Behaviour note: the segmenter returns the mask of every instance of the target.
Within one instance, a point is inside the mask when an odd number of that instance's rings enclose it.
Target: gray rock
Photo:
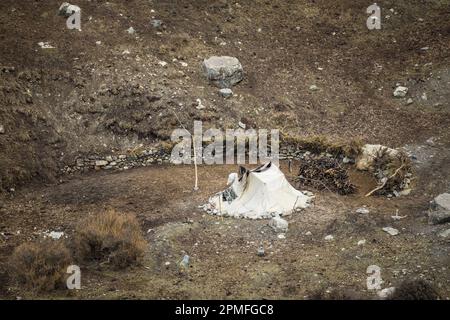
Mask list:
[[[95,166],[98,166],[99,167],[108,165],[108,161],[104,160],[96,160],[95,162]]]
[[[0,134],[4,134],[5,133],[5,129],[3,125],[0,125]]]
[[[313,84],[313,86],[312,84],[309,88],[309,90],[314,91],[318,91],[319,90],[318,86]]]
[[[133,27],[131,27],[126,30],[127,32],[127,33],[131,34],[135,34],[136,31],[135,30]]]
[[[439,234],[440,237],[446,238],[450,237],[450,227],[449,229],[445,230],[440,233]]]
[[[367,208],[363,207],[359,208],[356,210],[356,213],[363,214],[368,214],[370,212]]]
[[[428,211],[429,223],[434,224],[438,224],[448,222],[450,221],[450,193],[443,193],[434,198],[434,199],[431,203],[429,213]]]
[[[150,22],[153,27],[158,29],[162,27],[162,21],[157,19],[152,19],[154,20],[150,20],[152,21]]]
[[[406,103],[407,105],[411,105],[413,103],[413,99],[411,98],[409,98]]]
[[[219,90],[219,95],[223,97],[224,98],[228,98],[232,96],[233,95],[233,91],[231,89],[227,88],[223,88]]]
[[[260,246],[262,247],[259,247],[257,251],[257,255],[261,257],[265,256],[265,252],[264,247]]]
[[[403,86],[397,86],[394,91],[393,93],[394,97],[405,97],[408,91],[408,88]]]
[[[385,227],[381,229],[386,232],[392,236],[398,235],[399,233],[400,232],[396,229],[391,227]]]
[[[332,235],[328,235],[323,238],[327,241],[331,241],[334,240],[334,236]]]
[[[284,219],[278,216],[273,218],[269,221],[269,225],[275,232],[279,233],[283,233],[287,232],[288,228],[288,222]]]
[[[216,85],[221,88],[229,88],[243,80],[243,69],[241,64],[238,59],[234,57],[224,56],[213,56],[209,58],[204,60],[202,64],[202,68],[204,73],[208,80]]]

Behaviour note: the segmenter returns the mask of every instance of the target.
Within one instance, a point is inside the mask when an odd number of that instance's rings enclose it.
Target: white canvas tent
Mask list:
[[[243,171],[240,177],[235,173],[230,174],[228,181],[230,188],[213,196],[209,201],[209,211],[214,214],[228,216],[255,219],[269,218],[278,215],[282,216],[291,214],[293,210],[307,207],[312,197],[301,192],[292,187],[278,167],[270,162],[262,166],[253,170],[249,170]]]

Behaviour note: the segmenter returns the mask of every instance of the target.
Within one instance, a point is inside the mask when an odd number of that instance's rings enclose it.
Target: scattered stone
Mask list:
[[[314,84],[310,86],[309,89],[309,90],[314,91],[318,91],[319,89],[317,85]]]
[[[49,233],[48,236],[53,239],[56,240],[60,239],[64,234],[64,232],[59,232],[53,231]]]
[[[421,95],[421,99],[425,101],[428,100],[427,94],[425,92]]]
[[[279,233],[283,233],[287,232],[288,228],[288,222],[284,219],[280,217],[276,216],[278,217],[275,217],[270,220],[269,225],[275,232]]]
[[[168,260],[166,263],[165,261],[165,266],[169,266],[171,264]]]
[[[377,292],[378,297],[383,298],[381,299],[386,299],[390,297],[394,292],[395,291],[395,287],[390,287],[381,290]]]
[[[135,34],[136,31],[135,30],[133,27],[131,27],[126,30],[127,32],[127,33],[131,34]]]
[[[429,219],[429,223],[434,224],[438,224],[448,222],[450,221],[450,193],[443,193],[434,198],[434,199],[431,203],[430,208],[428,214]]]
[[[450,235],[450,227],[449,229],[442,231],[444,232],[439,233],[439,237],[440,236],[444,238],[448,238]]]
[[[363,207],[359,208],[356,210],[356,213],[361,214],[368,214],[370,212],[367,208]]]
[[[246,125],[244,123],[240,122],[239,121],[238,125],[241,129],[245,129],[246,127]]]
[[[4,134],[5,133],[5,129],[3,125],[0,125],[0,134]]]
[[[353,163],[354,161],[353,159],[346,157],[344,157],[342,161],[343,161],[344,164]]]
[[[160,61],[157,63],[163,67],[165,67],[167,64],[168,63],[164,61]]]
[[[310,236],[312,235],[312,232],[308,231],[305,233],[305,235]]]
[[[359,240],[357,244],[358,246],[362,246],[362,245],[366,244],[366,240],[364,238],[363,240]]]
[[[406,105],[411,105],[413,103],[413,99],[412,98],[408,98],[407,103],[406,101]]]
[[[397,229],[390,227],[385,227],[381,229],[386,232],[392,236],[395,236],[399,234],[399,231]]]
[[[56,48],[48,43],[50,42],[39,42],[38,45],[43,49],[51,49]]]
[[[330,241],[334,240],[334,236],[332,235],[328,235],[324,238],[326,241]]]
[[[162,20],[154,19],[150,21],[150,22],[153,27],[158,29],[161,28],[163,23],[162,24]]]
[[[285,234],[279,234],[277,235],[278,239],[285,239],[286,238]]]
[[[264,247],[260,246],[257,251],[257,255],[260,257],[261,257],[265,256],[265,252]]]
[[[408,91],[408,88],[403,86],[397,86],[394,91],[393,93],[394,97],[405,97]]]
[[[96,160],[95,162],[95,166],[101,167],[104,166],[108,165],[108,161],[104,160]]]
[[[223,88],[219,90],[219,94],[224,98],[228,98],[232,96],[233,95],[233,91],[231,89],[227,88]]]
[[[204,60],[202,64],[202,68],[204,73],[208,80],[216,85],[221,88],[229,88],[243,80],[243,69],[241,64],[238,59],[234,57],[224,56],[213,56]]]

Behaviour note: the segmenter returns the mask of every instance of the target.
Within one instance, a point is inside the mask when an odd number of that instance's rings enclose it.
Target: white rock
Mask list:
[[[309,90],[314,91],[315,91],[319,90],[318,86],[313,84],[313,86],[312,84],[309,88]]]
[[[378,296],[383,299],[389,298],[394,292],[395,291],[395,287],[388,287],[390,288],[386,288],[379,291],[377,293]]]
[[[269,221],[269,225],[275,232],[279,233],[283,233],[287,232],[288,228],[288,222],[284,219],[278,216],[273,218]]]
[[[163,61],[159,61],[158,64],[164,67],[167,65],[167,62]]]
[[[233,91],[231,89],[227,88],[223,88],[219,90],[219,94],[224,98],[228,98],[232,96],[233,95]]]
[[[240,122],[239,121],[238,125],[241,129],[245,129],[246,127],[246,125],[244,123]]]
[[[312,235],[312,232],[308,231],[305,233],[305,235],[310,236]]]
[[[393,93],[394,97],[405,97],[408,91],[408,88],[403,86],[397,86],[394,91]]]
[[[0,134],[4,134],[5,133],[5,129],[3,125],[0,125]]]
[[[64,234],[64,232],[59,232],[53,231],[51,232],[47,235],[51,238],[56,240],[61,238]]]
[[[136,32],[134,28],[132,27],[128,28],[126,31],[128,32],[126,33],[133,34]]]
[[[434,199],[431,203],[430,208],[428,214],[429,219],[429,223],[434,224],[444,223],[450,221],[450,193],[443,193],[434,198]]]
[[[39,42],[38,45],[43,49],[52,49],[56,47],[50,45],[49,42]]]
[[[444,232],[439,233],[439,236],[444,238],[448,238],[450,235],[450,227],[449,229],[442,231]]]
[[[334,240],[334,236],[332,235],[327,235],[327,237],[326,235],[324,239],[327,241],[331,241]]]
[[[363,245],[367,242],[366,241],[364,238],[363,240],[359,240],[357,244],[359,246]]]
[[[382,229],[382,230],[393,236],[400,234],[398,233],[400,232],[396,229],[391,227],[385,227],[383,228]]]
[[[108,161],[104,160],[96,160],[95,162],[95,166],[99,166],[99,167],[108,165]]]
[[[80,7],[79,7],[75,5],[71,5],[70,3],[65,2],[60,6],[59,11],[59,15],[66,17],[70,17],[72,15],[76,12],[80,12],[81,11]]]
[[[367,208],[363,207],[359,208],[356,210],[356,213],[361,214],[368,214],[370,212]]]
[[[277,235],[278,239],[285,239],[286,238],[285,234],[279,234]]]
[[[405,103],[408,105],[412,104],[413,103],[413,99],[412,98],[408,98],[407,102]]]

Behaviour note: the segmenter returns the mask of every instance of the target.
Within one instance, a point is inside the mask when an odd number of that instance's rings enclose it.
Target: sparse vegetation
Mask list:
[[[24,243],[18,246],[14,251],[9,262],[11,277],[29,290],[38,291],[50,291],[60,287],[64,284],[67,266],[71,264],[71,258],[69,250],[65,246],[63,242],[59,241],[48,240],[40,243]]]
[[[91,216],[77,227],[76,246],[77,253],[82,260],[89,261],[97,261],[103,264],[108,264],[116,268],[125,268],[139,263],[144,253],[147,244],[142,235],[140,227],[138,222],[134,215],[128,214],[122,214],[112,210]]]
[[[398,286],[394,292],[391,297],[392,300],[436,300],[440,298],[438,293],[436,289],[429,283],[421,279],[416,280],[405,280]]]
[[[301,150],[309,151],[316,154],[319,154],[323,152],[329,153],[335,156],[344,156],[352,158],[356,157],[361,151],[363,143],[360,139],[355,139],[344,141],[339,140],[333,141],[326,137],[320,135],[316,135],[305,137],[294,136],[286,133],[282,133],[280,138],[282,146],[293,146]]]

